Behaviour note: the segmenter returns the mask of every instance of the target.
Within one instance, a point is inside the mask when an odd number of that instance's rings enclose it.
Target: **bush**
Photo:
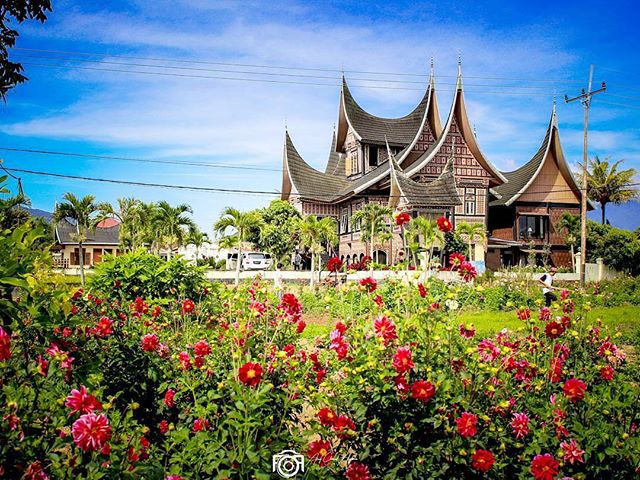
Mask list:
[[[117,256],[107,255],[104,261],[96,266],[94,275],[90,277],[89,284],[91,289],[100,294],[112,295],[116,293],[121,298],[127,301],[140,297],[147,299],[168,298],[179,296],[183,297],[196,298],[207,284],[204,277],[204,267],[195,267],[179,256],[166,261],[157,256],[142,250],[138,251]]]

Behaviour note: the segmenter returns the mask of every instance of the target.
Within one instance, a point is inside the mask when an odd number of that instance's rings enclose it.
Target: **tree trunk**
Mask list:
[[[604,226],[606,218],[605,212],[606,202],[601,202],[601,209],[602,223]]]
[[[314,281],[315,261],[315,253],[312,252],[311,255],[311,271],[310,282],[310,286],[313,290],[314,285]]]
[[[240,245],[238,247],[238,253],[236,269],[235,282],[235,283],[236,288],[239,284],[239,280],[242,261],[242,251]]]
[[[82,241],[79,241],[80,266],[80,269],[81,283],[83,287],[85,284],[84,260],[84,250]]]

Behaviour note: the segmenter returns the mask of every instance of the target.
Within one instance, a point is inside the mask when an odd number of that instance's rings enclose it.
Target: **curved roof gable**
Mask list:
[[[289,131],[285,131],[285,140],[283,156],[283,174],[281,198],[284,200],[289,199],[293,195],[297,195],[303,198],[324,202],[329,202],[339,194],[347,185],[347,180],[338,176],[318,171],[306,163],[300,155],[294,145],[288,132]]]
[[[356,101],[351,93],[344,76],[343,75],[340,99],[339,116],[337,136],[338,145],[343,146],[349,126],[353,129],[359,140],[370,143],[384,145],[386,138],[391,145],[403,147],[412,142],[416,134],[420,129],[425,112],[429,103],[430,91],[428,86],[422,99],[412,112],[405,116],[397,118],[385,118],[375,116],[365,111]]]

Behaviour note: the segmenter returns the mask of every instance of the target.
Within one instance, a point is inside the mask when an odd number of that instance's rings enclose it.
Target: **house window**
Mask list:
[[[524,215],[519,217],[519,225],[520,237],[526,239],[540,239],[545,238],[547,218],[546,216],[530,215]]]
[[[370,145],[369,148],[369,165],[370,167],[374,167],[378,165],[378,147]]]
[[[340,234],[348,232],[348,216],[346,213],[341,216],[340,227]]]
[[[464,194],[465,201],[464,206],[465,204],[465,215],[476,215],[476,198],[475,189],[465,188],[465,196]]]
[[[351,154],[350,159],[351,157],[351,172],[352,174],[359,173],[360,170],[358,150],[354,150]]]

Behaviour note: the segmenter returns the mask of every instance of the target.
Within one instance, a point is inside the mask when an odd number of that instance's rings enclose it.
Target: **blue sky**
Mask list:
[[[65,65],[65,69],[25,65],[31,81],[10,93],[8,104],[0,107],[0,146],[182,161],[250,165],[280,170],[285,121],[299,151],[312,165],[323,169],[338,108],[340,70],[345,70],[355,96],[367,110],[381,116],[400,116],[411,110],[422,96],[423,78],[350,73],[351,70],[427,74],[430,57],[434,56],[441,117],[448,113],[458,55],[460,51],[469,113],[484,153],[503,170],[511,170],[528,160],[540,143],[549,118],[553,96],[576,95],[585,84],[590,63],[595,64],[595,81],[607,80],[608,92],[595,98],[591,112],[590,154],[626,159],[626,165],[640,169],[640,35],[637,30],[640,14],[633,2],[482,2],[460,1],[416,2],[297,2],[263,1],[219,2],[200,0],[113,1],[59,0],[46,25],[24,24],[18,44],[20,48],[99,53],[103,62],[150,63],[121,56],[325,69],[336,71],[270,70],[277,72],[331,77],[326,79],[275,78],[329,84],[322,86],[246,82],[149,75],[68,68],[69,64],[121,70],[132,67],[51,60],[52,54],[22,50],[15,55],[26,63]],[[0,151],[8,167],[145,182],[274,191],[280,188],[281,172],[204,168],[41,156]],[[103,184],[21,175],[34,207],[49,211],[66,191],[95,195],[102,202],[125,196],[192,204],[196,221],[207,231],[226,205],[247,209],[265,205],[274,197],[203,193]],[[558,102],[561,139],[567,156],[572,163],[582,159],[582,107]],[[614,215],[616,223],[631,229],[640,225],[640,216],[623,214]],[[162,62],[166,65],[241,70],[245,68]],[[239,75],[173,69],[163,72],[234,76]],[[372,83],[356,78],[392,79],[417,83]],[[382,85],[406,88],[371,88]]]

